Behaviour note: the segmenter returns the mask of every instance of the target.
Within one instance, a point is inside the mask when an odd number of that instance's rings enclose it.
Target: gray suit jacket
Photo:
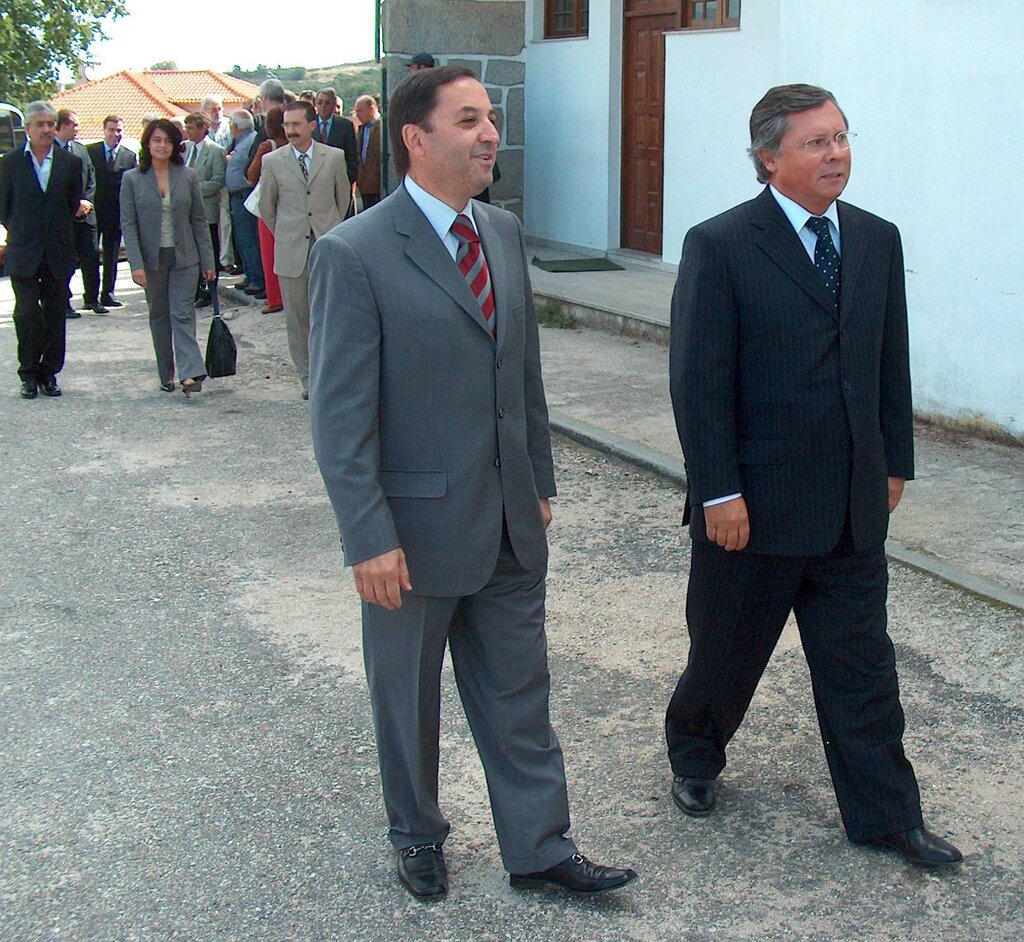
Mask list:
[[[220,193],[225,185],[226,162],[224,149],[208,135],[204,140],[195,164],[192,168],[198,177],[206,214],[210,225],[219,222],[219,205]],[[187,164],[194,146],[190,140],[187,144],[184,157]]]
[[[314,448],[338,521],[349,566],[401,546],[406,553],[413,593],[455,597],[479,591],[493,574],[505,519],[516,558],[527,568],[546,565],[547,543],[538,498],[555,495],[547,411],[541,375],[538,334],[520,224],[508,211],[476,203],[474,211],[495,294],[498,341],[494,341],[473,294],[447,250],[403,186],[375,207],[344,222],[316,242],[311,257],[310,403]]]
[[[154,173],[134,169],[125,173],[122,182],[120,200],[121,227],[131,269],[156,270],[159,266],[159,255],[162,205]],[[198,178],[191,168],[170,164],[170,187],[174,225],[175,268],[184,268],[199,264],[201,270],[213,270],[215,266],[211,239]]]
[[[82,161],[82,188],[83,192],[82,199],[86,200],[95,205],[96,199],[96,182],[95,169],[89,156],[86,146],[76,140],[70,140],[69,145],[69,150]],[[76,222],[81,222],[96,227],[96,214],[94,208],[90,213],[80,219],[76,219]]]
[[[344,155],[340,150],[314,141],[308,185],[303,178],[301,168],[292,146],[288,144],[264,155],[260,177],[260,215],[275,236],[274,273],[288,277],[299,277],[306,271],[311,237],[315,240],[337,225],[344,219],[351,200],[351,190]]]

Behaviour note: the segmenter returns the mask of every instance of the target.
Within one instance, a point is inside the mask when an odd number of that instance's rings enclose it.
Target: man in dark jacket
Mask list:
[[[39,390],[53,398],[62,394],[55,378],[64,365],[66,324],[65,315],[70,295],[69,284],[75,263],[73,222],[82,204],[82,168],[80,158],[54,145],[57,113],[49,102],[37,101],[28,105],[25,112],[26,143],[24,149],[10,152],[0,160],[0,223],[8,230],[7,245],[0,248],[0,260],[11,280],[15,295],[15,323],[22,399],[36,399]]]

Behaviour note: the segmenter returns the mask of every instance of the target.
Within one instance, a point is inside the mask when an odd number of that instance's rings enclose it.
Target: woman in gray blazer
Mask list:
[[[216,276],[213,249],[198,177],[192,169],[184,167],[180,149],[182,133],[171,121],[162,118],[151,122],[143,132],[139,166],[123,176],[120,200],[122,229],[133,281],[145,289],[161,390],[174,391],[175,363],[184,395],[199,391],[206,376],[204,360],[196,340],[195,294],[200,274],[209,282]]]

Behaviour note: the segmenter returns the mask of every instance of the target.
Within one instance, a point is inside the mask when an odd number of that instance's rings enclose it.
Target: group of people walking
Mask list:
[[[70,302],[69,282],[76,266],[82,270],[84,308],[100,315],[121,304],[114,293],[122,238],[134,282],[145,289],[161,391],[199,392],[206,377],[196,334],[196,306],[210,305],[221,270],[245,274],[237,289],[267,302],[262,313],[285,312],[289,347],[304,397],[308,397],[308,254],[314,240],[354,211],[353,187],[358,181],[363,209],[380,199],[380,127],[374,98],[364,95],[356,104],[360,128],[338,113],[341,104],[332,89],[320,90],[313,103],[297,99],[275,80],[266,81],[253,113],[243,108],[224,118],[220,101],[212,96],[183,120],[151,116],[145,120],[139,156],[122,143],[123,121],[114,114],[103,119],[103,140],[83,147],[77,140],[78,117],[40,100],[26,108],[26,148],[0,160],[0,220],[8,228],[7,269],[15,286],[21,396],[61,395],[56,378],[64,364],[66,321],[81,316]],[[266,199],[257,190],[274,150],[297,157],[301,146],[302,163],[281,161],[296,179],[270,171]]]

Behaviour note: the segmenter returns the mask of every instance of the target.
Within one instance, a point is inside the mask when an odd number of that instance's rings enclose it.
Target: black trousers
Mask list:
[[[220,250],[219,222],[209,224],[215,263],[215,278],[213,283],[204,286],[201,272],[197,286],[195,299],[197,302],[201,300],[210,299],[217,279],[216,271],[219,264]]]
[[[70,296],[69,284],[72,271],[52,272],[44,256],[35,275],[30,278],[11,277],[15,298],[14,320],[17,339],[18,373],[20,379],[42,382],[57,375],[63,367],[65,358],[66,312]]]
[[[118,255],[120,250],[121,236],[120,222],[112,223],[108,220],[99,225],[99,234],[102,245],[102,290],[101,299],[113,297],[116,279]]]
[[[725,748],[741,722],[791,610],[795,613],[810,673],[820,732],[844,825],[851,840],[865,841],[922,824],[919,789],[903,748],[904,716],[900,702],[894,649],[887,632],[886,603],[888,576],[883,544],[866,551],[855,551],[847,527],[835,550],[822,557],[784,557],[725,551],[716,545],[694,540],[686,610],[691,645],[687,664],[667,710],[666,731],[670,761],[675,775],[715,778],[726,765]]]
[[[82,272],[84,301],[87,307],[97,304],[99,293],[99,283],[97,233],[95,225],[81,220],[75,220],[74,227],[75,248],[79,266]]]

